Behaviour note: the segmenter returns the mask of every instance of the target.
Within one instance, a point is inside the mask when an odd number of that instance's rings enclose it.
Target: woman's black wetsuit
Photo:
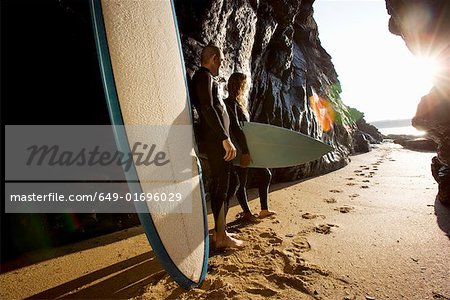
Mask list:
[[[233,167],[238,176],[230,176],[230,191],[236,191],[236,196],[240,205],[245,213],[250,213],[251,211],[249,207],[246,188],[249,170],[249,168]],[[257,184],[259,192],[261,210],[268,210],[268,196],[270,183],[272,175],[269,169],[265,168],[252,168],[250,172],[257,177]],[[225,101],[229,115],[234,115],[240,122],[245,121],[249,122],[249,118],[242,110],[235,99],[227,98]],[[231,198],[233,194],[231,194]]]

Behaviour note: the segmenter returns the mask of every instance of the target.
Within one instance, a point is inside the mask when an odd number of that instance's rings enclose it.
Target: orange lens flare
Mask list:
[[[335,119],[335,112],[333,108],[331,103],[327,100],[317,95],[313,95],[309,97],[309,99],[311,108],[315,114],[324,132],[328,132],[333,128],[333,124]]]

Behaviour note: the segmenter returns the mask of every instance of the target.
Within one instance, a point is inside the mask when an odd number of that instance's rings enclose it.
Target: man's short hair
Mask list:
[[[201,61],[202,63],[206,63],[213,55],[220,55],[220,48],[216,46],[211,44],[203,48],[201,55]]]

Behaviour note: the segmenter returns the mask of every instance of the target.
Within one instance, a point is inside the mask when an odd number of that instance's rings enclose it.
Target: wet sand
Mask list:
[[[228,217],[230,230],[246,241],[245,249],[211,254],[207,278],[200,288],[187,292],[179,288],[160,267],[152,252],[140,227],[133,228],[76,244],[54,249],[53,257],[39,262],[38,258],[43,252],[30,254],[28,259],[36,262],[0,275],[0,299],[37,298],[102,299],[203,299],[372,299],[446,299],[450,298],[450,239],[450,210],[434,200],[438,189],[429,170],[432,153],[414,152],[393,144],[383,144],[370,153],[354,156],[348,166],[335,172],[301,182],[272,185],[269,206],[278,213],[256,225],[233,221],[240,210],[238,204],[231,208]],[[251,208],[258,213],[259,203],[255,190],[250,190]],[[212,215],[208,223],[212,228]]]

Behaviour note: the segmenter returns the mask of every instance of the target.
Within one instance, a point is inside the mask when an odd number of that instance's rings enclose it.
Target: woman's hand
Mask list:
[[[236,157],[237,151],[235,147],[229,138],[227,139],[222,141],[224,149],[226,153],[224,157],[225,162],[226,161],[230,161],[234,159]]]

